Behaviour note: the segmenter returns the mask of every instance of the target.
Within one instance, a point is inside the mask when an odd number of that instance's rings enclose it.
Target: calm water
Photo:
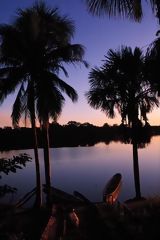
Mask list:
[[[134,175],[133,170],[133,165],[132,144],[123,144],[119,142],[111,142],[110,144],[100,143],[92,147],[58,148],[54,148],[50,149],[51,163],[51,169],[52,183],[54,186],[71,193],[76,190],[82,193],[92,201],[101,201],[103,188],[105,184],[110,178],[114,174],[118,172],[122,173],[123,183],[119,200],[123,201],[129,198],[135,197]],[[154,196],[160,194],[160,136],[152,138],[151,143],[142,149],[138,149],[140,178],[141,192],[142,196]],[[17,155],[24,152],[28,154],[33,158],[32,162],[27,163],[27,167],[22,170],[17,170],[17,173],[10,173],[7,175],[2,174],[2,178],[0,181],[0,185],[7,184],[13,187],[18,187],[18,192],[12,196],[8,197],[7,201],[16,200],[30,190],[35,186],[35,168],[33,150],[17,150],[15,151],[1,152],[0,158],[5,157],[12,157],[13,155]],[[43,152],[41,148],[39,150],[41,165],[41,170],[43,183],[44,183],[43,164]]]

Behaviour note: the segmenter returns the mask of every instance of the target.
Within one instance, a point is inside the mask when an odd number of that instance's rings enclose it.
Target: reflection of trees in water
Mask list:
[[[138,155],[138,148],[144,148],[150,143],[151,139],[150,128],[148,127],[144,128],[140,127],[137,127],[132,129],[132,135],[131,133],[130,143],[132,144],[133,150],[133,171],[134,175],[135,193],[135,198],[137,199],[141,199],[142,197],[141,193],[140,176],[139,168]]]
[[[107,126],[103,127],[98,127],[91,125],[86,126],[82,125],[81,125],[70,124],[64,127],[63,127],[59,125],[53,127],[52,125],[51,129],[50,134],[52,146],[68,146],[72,147],[77,146],[93,146],[98,143],[103,142],[107,145],[114,141],[115,142],[119,142],[127,144],[132,144],[133,133],[137,140],[138,146],[138,147],[142,148],[143,147],[150,143],[152,134],[152,127],[140,127],[136,132],[135,134],[131,128],[124,126],[115,126],[111,127]],[[52,137],[52,131],[56,137],[57,138]],[[68,139],[67,135],[71,137]],[[56,143],[54,140],[56,139]]]
[[[24,169],[22,168],[26,167],[26,163],[31,161],[31,157],[27,154],[23,153],[25,154],[19,154],[18,156],[14,156],[11,158],[0,158],[0,179],[2,178],[2,174],[8,175],[8,174],[12,172],[12,173],[16,173],[18,169]],[[12,187],[10,186],[5,184],[5,185],[0,186],[0,197],[4,197],[6,194],[10,193],[14,193],[18,190],[14,187]]]
[[[138,156],[138,148],[144,148],[150,143],[151,139],[150,129],[151,128],[147,127],[143,129],[139,128],[134,129],[132,134],[132,138],[133,154],[133,170],[134,174],[135,192],[135,197],[136,199],[140,199],[142,198],[141,194],[140,177],[139,167]]]
[[[113,139],[110,138],[113,136],[108,136],[105,138],[109,138],[104,141],[106,145],[110,144],[112,141],[116,142],[120,142],[126,144],[133,144],[133,137],[136,142],[138,148],[145,148],[149,143],[150,145],[152,135],[151,130],[151,128],[147,128],[143,127],[138,128],[136,131],[133,131],[131,128],[123,127],[119,130],[118,130]]]
[[[138,155],[138,148],[144,148],[149,144],[151,140],[151,136],[150,127],[146,127],[142,128],[137,127],[135,128],[132,129],[131,139],[130,137],[131,143],[133,147],[133,171],[134,175],[135,193],[135,199],[141,199],[142,197],[141,193],[140,176],[139,168]]]
[[[135,131],[128,127],[124,126],[116,126],[110,127],[107,125],[104,127],[98,127],[91,125],[87,124],[83,124],[79,125],[72,123],[66,126],[56,125],[51,125],[50,130],[50,135],[52,146],[67,146],[71,147],[76,146],[93,146],[99,142],[103,142],[107,145],[113,142],[120,142],[126,144],[133,144],[133,167],[134,174],[135,188],[136,196],[140,196],[140,182],[138,160],[138,148],[143,148],[150,143],[151,139],[153,135],[153,127],[140,127]],[[2,172],[6,174],[10,172],[15,172],[25,166],[26,162],[31,159],[28,159],[25,154],[23,157],[22,155],[18,157],[13,157],[13,159],[5,159],[0,161],[0,176]],[[15,188],[11,189],[10,186],[5,186],[4,189],[0,188],[0,194],[4,195],[4,193],[15,191]],[[134,136],[135,145],[133,143],[133,136]],[[55,137],[51,137],[53,132]],[[22,129],[22,133],[24,133],[24,129]],[[25,129],[26,133],[29,130]],[[68,135],[70,137],[68,140]],[[53,141],[56,139],[56,142]],[[21,132],[21,130],[18,131]]]
[[[132,132],[131,128],[124,126],[113,126],[111,127],[106,124],[102,127],[92,125],[88,123],[82,124],[76,124],[71,122],[71,123],[66,125],[54,124],[50,124],[49,134],[50,140],[50,147],[67,147],[88,146],[92,146],[95,144],[102,142],[106,143],[107,145],[113,141],[115,142],[130,143],[132,142]],[[29,149],[33,148],[32,133],[31,129],[27,128],[22,128],[18,129],[0,129],[0,150],[23,149]],[[150,142],[151,136],[156,135],[160,135],[160,127],[142,127],[138,132],[137,136],[139,147],[143,146],[142,142],[146,144]],[[41,130],[37,129],[39,148],[43,147],[43,141]]]
[[[138,157],[138,148],[145,148],[151,141],[151,132],[149,127],[138,127],[134,129],[130,129],[130,131],[125,131],[125,128],[123,128],[124,131],[122,135],[120,135],[120,139],[119,140],[123,143],[128,144],[132,144],[133,150],[133,171],[134,175],[135,193],[135,199],[141,199],[142,197],[141,193],[140,178],[139,166]],[[106,142],[104,143],[108,144],[111,142],[107,143]]]

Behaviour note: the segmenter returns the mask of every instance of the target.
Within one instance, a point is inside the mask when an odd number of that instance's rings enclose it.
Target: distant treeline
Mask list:
[[[68,125],[51,124],[49,129],[50,147],[65,147],[88,146],[92,146],[97,143],[104,142],[108,144],[112,141],[120,141],[124,143],[132,143],[132,135],[136,136],[138,143],[143,145],[143,143],[149,143],[152,136],[156,135],[160,135],[160,126],[154,126],[140,127],[137,131],[133,133],[131,128],[124,126],[112,126],[112,127],[107,124],[101,127],[92,125],[88,123],[84,124],[80,124],[71,121]],[[28,149],[33,148],[33,144],[32,129],[30,128],[19,128],[13,129],[9,127],[0,129],[0,150],[23,149]],[[41,129],[37,127],[38,143],[40,149],[43,145],[43,133]]]

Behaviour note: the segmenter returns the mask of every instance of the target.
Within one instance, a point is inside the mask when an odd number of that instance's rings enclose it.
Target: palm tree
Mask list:
[[[143,16],[143,5],[141,0],[86,0],[86,3],[88,7],[89,12],[90,12],[95,15],[101,16],[101,15],[118,16],[125,18],[134,19],[132,20],[140,22]],[[160,23],[160,1],[158,0],[152,0],[148,1],[146,0],[146,2],[149,2],[151,7],[152,11],[158,19]]]
[[[142,53],[140,49],[136,47],[133,52],[130,47],[122,47],[121,49],[116,51],[110,50],[105,58],[103,66],[99,68],[92,69],[89,75],[90,89],[86,94],[89,104],[96,109],[100,109],[105,112],[107,116],[113,118],[116,110],[121,115],[122,123],[126,123],[132,127],[132,134],[133,156],[133,164],[136,194],[136,198],[141,198],[140,185],[139,169],[138,160],[138,152],[137,133],[139,132],[141,124],[140,117],[147,123],[147,113],[151,111],[156,104],[158,107],[158,99],[156,95],[156,92],[152,90],[150,83],[146,78],[145,67],[145,58]]]
[[[105,112],[107,116],[113,118],[115,115],[115,109],[120,114],[122,119],[122,123],[127,123],[128,125],[133,127],[139,125],[139,115],[146,123],[147,119],[147,113],[151,111],[156,104],[158,107],[158,100],[155,93],[151,89],[150,83],[145,78],[145,59],[140,49],[136,47],[133,52],[130,47],[124,47],[122,46],[120,50],[114,51],[110,49],[107,56],[105,56],[105,60],[103,66],[99,68],[92,69],[89,75],[90,90],[86,94],[89,104],[96,109],[100,109]]]
[[[31,125],[33,130],[34,152],[35,157],[36,177],[36,186],[37,186],[35,207],[41,207],[42,201],[41,176],[40,178],[40,167],[38,153],[38,145],[36,129],[35,116],[35,108],[34,101],[32,104],[30,100],[34,98],[33,91],[28,92],[28,97],[24,85],[27,80],[27,74],[26,70],[18,56],[16,46],[16,44],[18,49],[19,42],[12,42],[13,38],[16,34],[16,30],[11,26],[4,26],[0,25],[0,34],[2,39],[1,48],[1,53],[0,62],[1,66],[0,71],[1,78],[0,80],[1,84],[0,97],[0,103],[2,104],[4,100],[9,94],[14,92],[18,86],[19,89],[13,108],[12,118],[13,122],[13,126],[16,127],[18,122],[18,118],[20,118],[22,113],[29,114],[31,121]],[[31,83],[29,83],[26,89],[31,89]],[[11,49],[11,45],[15,47],[12,53]]]
[[[1,45],[1,52],[2,52],[0,60],[1,65],[0,74],[2,80],[3,90],[0,97],[2,101],[9,94],[13,92],[18,86],[19,88],[16,100],[13,106],[12,118],[14,126],[18,124],[23,113],[26,117],[30,116],[32,127],[34,132],[35,146],[35,157],[37,157],[36,165],[38,165],[38,153],[37,148],[36,125],[35,119],[37,115],[43,128],[46,138],[44,142],[44,152],[46,184],[50,187],[49,151],[49,142],[48,131],[49,119],[52,118],[56,119],[61,112],[63,104],[65,100],[62,94],[64,91],[73,101],[77,100],[77,94],[75,90],[61,79],[57,76],[61,69],[67,77],[68,76],[67,72],[62,63],[70,63],[74,64],[83,62],[87,67],[87,63],[83,59],[84,51],[83,46],[76,44],[71,44],[71,40],[74,34],[74,23],[65,16],[63,17],[60,16],[57,8],[50,9],[42,2],[40,2],[27,9],[18,11],[18,15],[15,21],[12,25],[0,25]]]

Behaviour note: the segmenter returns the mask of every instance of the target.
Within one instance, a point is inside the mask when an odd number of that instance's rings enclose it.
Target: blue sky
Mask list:
[[[114,50],[123,45],[131,46],[133,48],[137,46],[145,50],[150,43],[155,39],[155,34],[158,28],[157,20],[156,19],[151,12],[150,8],[146,3],[145,6],[144,17],[141,23],[135,23],[129,20],[116,18],[109,18],[106,16],[102,18],[94,17],[88,13],[84,0],[46,0],[45,2],[51,7],[58,7],[60,14],[67,16],[75,22],[75,35],[71,43],[79,43],[84,45],[86,50],[85,59],[90,65],[89,69],[86,69],[83,65],[75,66],[65,66],[69,74],[69,79],[62,75],[60,76],[75,88],[79,95],[79,101],[73,104],[66,96],[66,103],[62,112],[62,114],[58,121],[60,124],[64,124],[71,120],[82,122],[89,122],[98,125],[102,125],[107,121],[109,124],[120,123],[120,119],[118,116],[112,120],[108,119],[100,110],[95,110],[90,107],[87,102],[84,95],[89,89],[88,78],[88,74],[92,67],[98,66],[102,65],[102,61],[110,48],[114,49]],[[24,8],[32,5],[36,1],[30,0],[0,0],[0,23],[11,23],[16,15],[16,10],[19,8]],[[0,127],[12,124],[10,118],[12,106],[15,96],[11,94],[0,108]],[[155,111],[148,115],[150,124],[159,125],[160,121],[160,110],[153,110]]]

